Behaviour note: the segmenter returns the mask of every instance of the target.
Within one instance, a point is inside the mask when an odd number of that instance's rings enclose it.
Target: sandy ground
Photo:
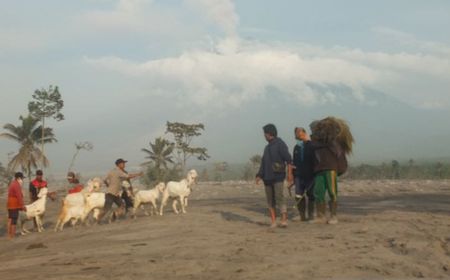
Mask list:
[[[315,225],[291,221],[288,228],[269,231],[263,188],[244,183],[210,184],[203,183],[197,186],[191,198],[187,215],[175,215],[168,207],[166,215],[149,217],[140,214],[136,220],[126,219],[110,224],[91,226],[68,227],[62,232],[54,233],[53,228],[60,202],[47,202],[48,212],[45,218],[46,232],[30,234],[12,241],[5,239],[5,208],[0,208],[0,279],[239,279],[411,279],[415,278],[438,279],[450,279],[450,181],[342,181],[340,188],[339,224],[334,226],[328,225]],[[297,212],[290,208],[290,217],[295,219]],[[4,205],[4,196],[0,201]]]

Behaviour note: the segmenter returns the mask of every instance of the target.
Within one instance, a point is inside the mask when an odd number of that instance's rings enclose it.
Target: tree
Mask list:
[[[154,143],[150,142],[150,149],[144,148],[140,150],[147,154],[146,159],[150,159],[142,165],[147,165],[149,169],[155,169],[151,171],[152,175],[149,177],[154,177],[154,179],[160,181],[164,179],[168,173],[169,168],[168,165],[169,163],[173,164],[174,162],[172,158],[172,154],[174,150],[174,144],[161,137],[155,139]],[[173,167],[174,170],[177,167]]]
[[[166,133],[169,133],[173,135],[175,142],[175,147],[177,158],[177,160],[180,165],[183,172],[185,171],[186,163],[189,158],[193,156],[196,156],[198,160],[206,160],[210,157],[207,152],[207,149],[203,147],[192,147],[191,144],[194,138],[200,136],[202,129],[204,132],[204,125],[200,123],[198,124],[187,124],[176,122],[167,122]]]
[[[0,163],[0,186],[7,186],[7,185],[11,179],[11,173],[5,168],[1,162]],[[0,190],[0,194],[3,189],[2,187]]]
[[[397,160],[393,160],[391,164],[392,166],[392,178],[395,179],[399,179],[400,177],[400,165],[398,161]]]
[[[260,166],[262,158],[261,155],[255,155],[251,157],[250,160],[253,170],[256,176],[256,173],[258,170]]]
[[[45,140],[44,142],[45,134],[45,118],[52,118],[58,121],[64,120],[64,116],[61,112],[64,105],[58,86],[53,87],[51,84],[47,90],[42,88],[41,90],[36,90],[32,96],[34,100],[29,102],[28,107],[29,112],[32,117],[41,121],[42,125],[41,142],[40,140],[42,156],[43,155],[45,156],[44,148]]]
[[[81,150],[91,151],[93,149],[93,145],[91,142],[85,141],[86,142],[81,142],[75,143],[75,149],[76,149],[71,161],[70,166],[69,164],[68,172],[71,171],[75,163],[75,161],[78,155]]]
[[[442,162],[438,162],[435,166],[436,170],[436,174],[438,179],[442,179],[443,178],[442,174],[443,176],[443,166]]]
[[[218,181],[222,181],[224,177],[224,173],[228,170],[228,163],[226,162],[217,162],[214,164],[215,176],[215,180]]]
[[[204,168],[201,173],[200,178],[203,181],[209,181],[209,174],[207,168]]]
[[[57,141],[54,136],[52,127],[43,129],[42,126],[37,126],[40,120],[36,119],[30,115],[25,118],[21,116],[19,118],[22,123],[19,127],[9,123],[4,125],[4,129],[8,131],[0,134],[0,137],[12,140],[20,144],[21,145],[17,154],[13,156],[8,164],[8,170],[15,170],[19,167],[21,167],[22,171],[27,173],[29,178],[31,178],[31,168],[37,168],[40,161],[45,168],[48,164],[48,160],[42,152],[36,145],[38,143],[52,143]],[[43,137],[43,133],[46,135]]]

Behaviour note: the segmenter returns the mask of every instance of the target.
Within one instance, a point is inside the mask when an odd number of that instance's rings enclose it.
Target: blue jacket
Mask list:
[[[272,183],[285,181],[284,180],[286,176],[286,172],[274,172],[273,167],[273,163],[279,163],[290,164],[292,163],[292,159],[287,146],[284,141],[280,138],[274,138],[265,147],[263,156],[261,162],[260,168],[256,176],[262,179],[266,185]]]

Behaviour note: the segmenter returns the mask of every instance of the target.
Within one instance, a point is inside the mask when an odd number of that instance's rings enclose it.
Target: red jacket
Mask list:
[[[37,196],[41,188],[47,187],[47,183],[45,180],[39,181],[36,179],[34,179],[34,180],[30,182],[29,189],[30,194],[31,192],[31,199],[32,201],[36,201],[38,198]]]
[[[8,189],[8,195],[7,208],[12,210],[13,209],[21,209],[24,207],[23,196],[20,183],[16,180],[13,180],[10,185]]]
[[[70,194],[75,193],[81,192],[83,189],[83,185],[79,184],[69,189],[68,193]]]

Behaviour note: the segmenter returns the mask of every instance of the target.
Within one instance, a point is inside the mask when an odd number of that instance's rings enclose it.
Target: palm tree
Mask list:
[[[39,163],[44,167],[48,166],[49,162],[48,160],[42,152],[36,145],[44,143],[50,143],[58,141],[54,136],[52,128],[46,128],[42,131],[42,127],[37,124],[41,121],[30,116],[25,117],[20,116],[19,120],[23,123],[18,126],[9,123],[4,125],[4,129],[8,131],[0,134],[1,137],[15,141],[21,145],[17,154],[14,155],[8,164],[8,170],[15,170],[19,167],[27,174],[29,179],[31,178],[31,170],[38,167]],[[42,139],[42,132],[44,132],[44,136]]]
[[[145,158],[150,160],[142,164],[147,165],[154,163],[155,167],[160,170],[161,168],[168,169],[167,163],[174,163],[172,157],[172,153],[174,149],[175,145],[164,138],[160,137],[156,138],[154,143],[150,142],[149,144],[151,149],[144,148],[141,150],[147,154]]]

